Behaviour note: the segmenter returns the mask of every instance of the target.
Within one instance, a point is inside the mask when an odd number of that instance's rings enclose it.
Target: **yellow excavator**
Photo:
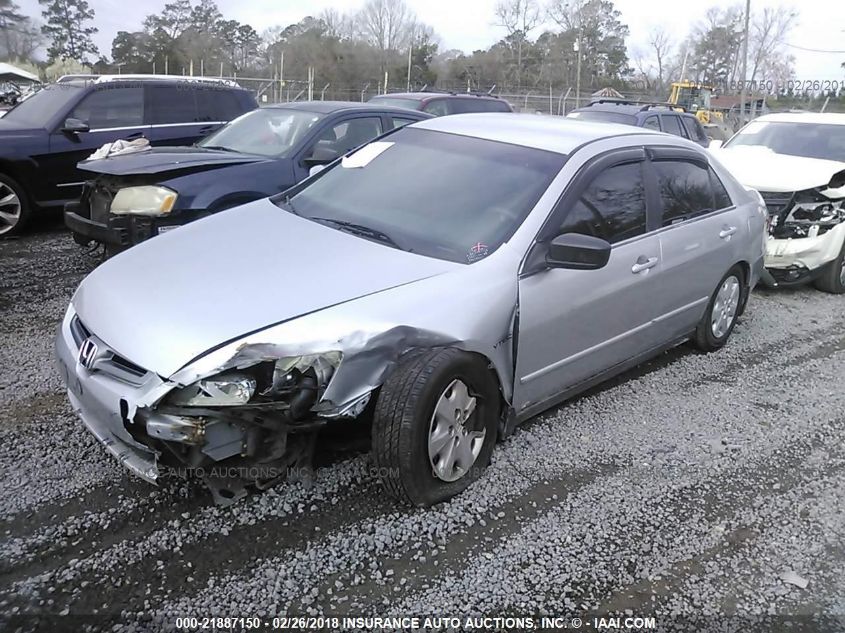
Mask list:
[[[671,91],[668,102],[684,107],[688,111],[695,114],[702,124],[708,124],[724,121],[723,113],[711,109],[710,101],[713,90],[711,86],[690,81],[680,81],[671,83]]]

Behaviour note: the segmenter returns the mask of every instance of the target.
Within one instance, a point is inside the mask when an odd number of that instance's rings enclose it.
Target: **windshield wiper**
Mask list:
[[[291,199],[292,197],[291,195],[287,195],[277,200],[286,210],[295,215],[300,215],[296,209]]]
[[[382,231],[360,224],[331,218],[319,217],[312,217],[311,220],[320,222],[329,223],[349,233],[374,240],[380,242],[397,249],[409,252],[413,252],[411,249],[403,248],[388,235]]]
[[[238,150],[223,146],[211,145],[200,145],[201,148],[206,149],[223,151],[230,152],[238,152]]]

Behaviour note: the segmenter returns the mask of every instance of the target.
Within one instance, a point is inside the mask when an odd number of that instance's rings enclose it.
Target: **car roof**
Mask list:
[[[823,123],[837,125],[845,125],[845,113],[826,113],[804,112],[790,112],[788,113],[776,113],[763,115],[754,119],[754,121],[769,122],[817,123]]]
[[[405,92],[401,93],[390,93],[377,95],[371,99],[382,98],[401,98],[408,99],[429,100],[433,98],[468,98],[491,99],[500,100],[500,98],[494,95],[471,93],[437,92]]]
[[[571,112],[609,112],[633,116],[655,114],[670,114],[686,116],[695,116],[688,112],[673,109],[671,105],[660,103],[636,103],[605,101],[600,101],[574,110]]]
[[[524,146],[564,154],[568,154],[585,143],[612,137],[636,135],[653,137],[663,143],[680,138],[665,134],[648,131],[643,128],[622,124],[598,122],[546,115],[505,113],[470,113],[439,117],[415,123],[413,127]]]
[[[412,113],[417,116],[426,114],[415,110],[391,106],[375,104],[367,102],[345,101],[304,101],[300,102],[295,102],[275,104],[264,106],[266,108],[278,108],[299,110],[321,114],[328,114],[346,110],[353,110],[365,112],[386,112],[406,115]]]

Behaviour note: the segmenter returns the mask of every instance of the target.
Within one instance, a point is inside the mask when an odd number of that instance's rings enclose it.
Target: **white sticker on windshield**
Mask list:
[[[768,122],[760,121],[753,121],[746,126],[742,131],[743,134],[755,134],[761,132],[768,124]]]
[[[376,141],[369,144],[363,147],[352,154],[343,158],[341,164],[345,168],[357,168],[364,167],[394,144],[393,142]]]

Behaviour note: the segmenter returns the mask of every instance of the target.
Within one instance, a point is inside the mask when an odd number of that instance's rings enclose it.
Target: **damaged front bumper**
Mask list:
[[[820,235],[812,237],[800,237],[780,239],[771,237],[766,243],[765,267],[778,286],[799,285],[813,280],[823,272],[825,267],[835,260],[842,250],[845,239],[845,224],[841,224]]]
[[[248,403],[242,406],[178,406],[170,395],[185,389],[182,385],[131,364],[85,328],[72,309],[67,312],[56,341],[56,360],[71,404],[90,432],[130,471],[154,485],[167,476],[194,476],[206,483],[218,504],[227,505],[245,496],[247,485],[265,489],[284,479],[307,479],[311,477],[312,460],[317,431],[332,419],[358,417],[369,402],[369,391],[338,407],[315,403],[316,392],[310,391],[308,401],[298,403],[295,390],[290,401]]]

